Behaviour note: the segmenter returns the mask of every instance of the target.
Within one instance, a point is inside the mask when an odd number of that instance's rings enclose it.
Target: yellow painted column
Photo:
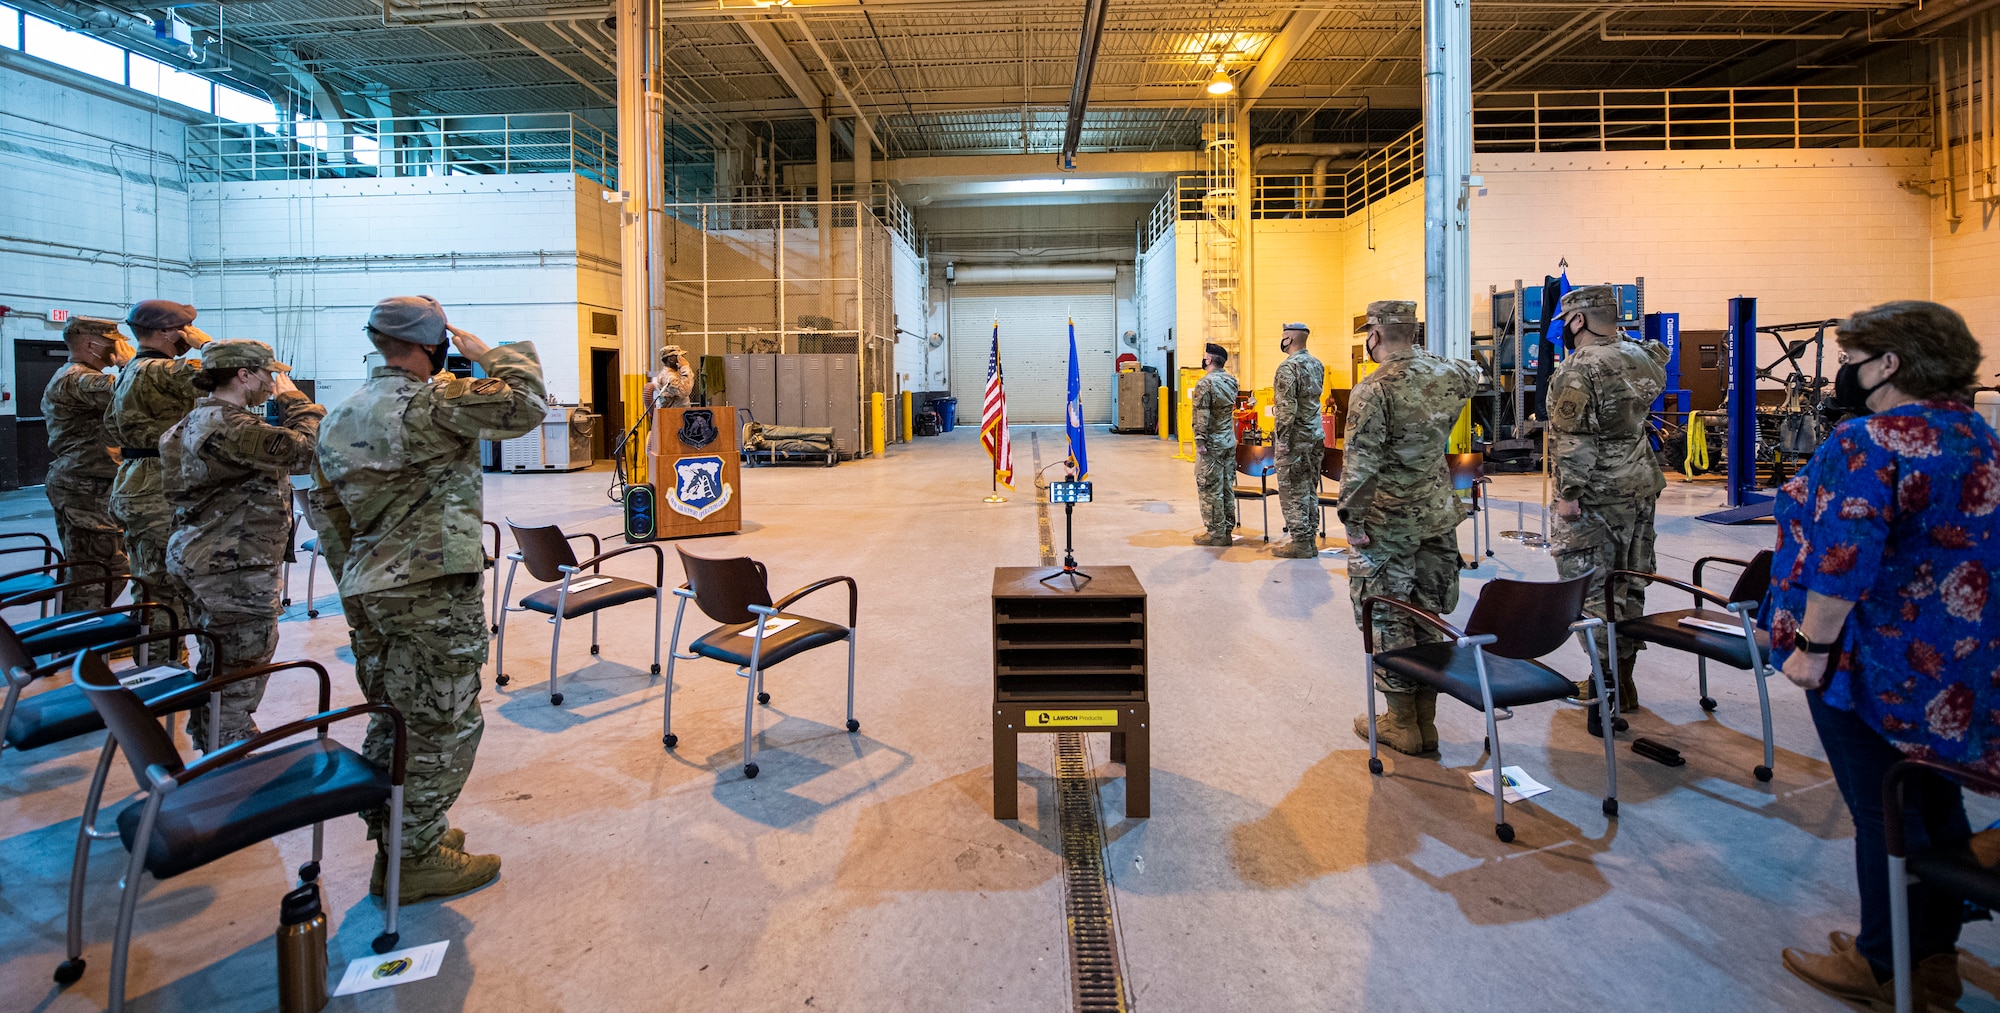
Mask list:
[[[1171,439],[1170,430],[1170,414],[1172,407],[1170,400],[1170,389],[1162,384],[1158,389],[1157,395],[1158,400],[1157,424],[1159,437],[1162,441]]]
[[[903,391],[900,395],[900,417],[903,442],[910,442],[914,440],[914,394],[910,391]]]
[[[650,463],[645,452],[645,433],[650,432],[650,422],[647,428],[641,430],[639,436],[627,444],[625,451],[626,474],[631,485],[647,482],[647,473]],[[643,374],[624,374],[623,378],[623,403],[635,411],[646,413],[650,412],[642,396],[643,388],[649,377]]]
[[[871,445],[875,453],[886,456],[886,438],[887,434],[886,413],[886,398],[883,392],[875,392],[870,395],[871,405]]]

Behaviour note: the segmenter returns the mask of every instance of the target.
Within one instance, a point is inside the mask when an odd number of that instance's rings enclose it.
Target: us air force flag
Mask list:
[[[1070,347],[1067,380],[1066,428],[1069,445],[1068,464],[1077,481],[1089,480],[1089,473],[1085,443],[1085,436],[1081,401],[1079,365],[1073,319],[1069,323],[1069,343]]]

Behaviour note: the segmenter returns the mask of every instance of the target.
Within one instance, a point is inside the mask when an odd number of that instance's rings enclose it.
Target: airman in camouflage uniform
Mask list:
[[[1648,412],[1664,386],[1667,349],[1658,342],[1633,343],[1624,339],[1617,329],[1618,297],[1612,285],[1578,287],[1562,298],[1560,309],[1571,350],[1551,375],[1549,386],[1549,455],[1553,495],[1550,543],[1561,576],[1566,579],[1597,570],[1584,607],[1588,614],[1614,622],[1644,613],[1645,584],[1637,581],[1620,581],[1614,600],[1607,604],[1606,576],[1615,569],[1654,572],[1655,505],[1666,482],[1647,435]],[[1629,638],[1619,643],[1613,703],[1622,711],[1637,710],[1638,701],[1632,673],[1640,643]],[[1607,640],[1600,635],[1598,651],[1607,679],[1611,676]],[[1593,734],[1601,734],[1598,709],[1590,708],[1587,720]],[[1579,698],[1589,698],[1594,692],[1587,681],[1579,687]]]
[[[200,396],[191,381],[202,367],[199,358],[176,358],[213,340],[191,324],[197,315],[194,307],[165,300],[146,300],[134,306],[127,319],[140,349],[118,376],[105,422],[121,451],[122,462],[111,489],[111,512],[124,525],[126,549],[132,575],[145,583],[151,598],[170,607],[183,625],[191,613],[178,594],[166,566],[166,552],[174,517],[166,496],[158,442],[166,430],[186,416]],[[177,658],[185,648],[175,647]]]
[[[394,704],[406,720],[408,768],[403,817],[400,892],[402,903],[465,892],[491,880],[500,870],[499,856],[465,854],[462,835],[449,832],[447,813],[469,777],[484,724],[477,696],[489,641],[481,579],[484,562],[479,441],[514,438],[534,430],[546,417],[542,372],[534,347],[526,342],[493,348],[468,332],[449,326],[437,300],[420,296],[384,299],[371,313],[367,331],[387,363],[373,368],[366,385],[331,411],[320,433],[318,486],[311,498],[314,526],[344,557],[337,580],[350,625],[357,680],[367,700]],[[452,342],[485,370],[486,377],[431,379]],[[379,846],[374,892],[386,889],[386,809],[362,814]],[[364,754],[385,764],[391,755],[393,727],[379,717],[370,723]]]
[[[1229,355],[1221,345],[1210,343],[1206,346],[1202,364],[1206,371],[1191,393],[1193,419],[1192,434],[1196,455],[1195,467],[1198,504],[1206,532],[1194,539],[1196,545],[1225,546],[1233,544],[1235,505],[1231,479],[1235,463],[1236,436],[1234,415],[1238,394],[1237,380],[1224,369]]]
[[[1278,365],[1274,379],[1274,452],[1279,496],[1289,541],[1273,550],[1276,556],[1291,558],[1314,558],[1318,556],[1319,482],[1325,437],[1320,407],[1325,385],[1323,364],[1305,349],[1310,330],[1302,323],[1285,324],[1279,347],[1289,356]]]
[[[167,566],[191,612],[190,623],[215,637],[215,657],[203,656],[203,677],[269,664],[277,650],[281,592],[281,564],[291,536],[291,473],[304,471],[313,460],[324,407],[310,402],[285,375],[289,367],[275,360],[268,345],[258,341],[228,340],[208,345],[195,387],[211,392],[160,439],[161,463],[167,499],[175,510],[175,527],[167,545]],[[251,738],[258,732],[253,717],[267,682],[262,677],[231,684],[221,691],[219,741],[223,745]],[[207,743],[209,708],[191,710],[188,731],[197,743]],[[283,421],[274,427],[250,407],[275,396]]]
[[[112,320],[78,317],[63,330],[70,357],[46,386],[41,402],[51,460],[44,489],[53,509],[59,541],[69,563],[101,563],[109,575],[123,575],[128,569],[121,524],[111,515],[108,502],[119,464],[110,451],[112,438],[105,425],[105,414],[111,403],[114,378],[103,370],[106,365],[124,365],[133,354]],[[109,605],[118,595],[123,580],[107,584],[97,584],[66,593],[63,603],[66,610],[89,610]],[[99,575],[94,568],[84,567],[60,575],[63,580],[87,579]]]
[[[1460,558],[1455,532],[1463,514],[1445,463],[1450,433],[1477,384],[1478,370],[1470,361],[1441,358],[1417,345],[1416,303],[1393,299],[1369,303],[1362,332],[1367,357],[1380,366],[1354,385],[1345,426],[1341,497],[1336,511],[1348,535],[1350,595],[1358,626],[1363,620],[1363,600],[1371,596],[1393,596],[1442,615],[1458,606]],[[1387,713],[1377,718],[1377,741],[1410,755],[1435,750],[1439,739],[1434,722],[1437,692],[1377,669],[1374,682],[1388,700]],[[1400,611],[1382,609],[1373,616],[1374,648],[1378,653],[1439,638]],[[1368,738],[1366,714],[1355,719],[1355,734]]]

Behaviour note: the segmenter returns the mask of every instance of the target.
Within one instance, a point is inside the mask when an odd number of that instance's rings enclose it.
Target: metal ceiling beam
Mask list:
[[[1258,62],[1245,79],[1240,90],[1243,110],[1247,110],[1261,99],[1282,71],[1332,13],[1330,8],[1295,11],[1275,38],[1268,45]]]
[[[1070,168],[1080,142],[1090,89],[1103,32],[1109,0],[1086,0],[1079,38],[1078,49],[1062,144],[1059,153],[1060,166],[1066,170]]]
[[[614,95],[604,90],[597,85],[554,57],[551,53],[527,39],[508,25],[495,23],[494,28],[534,53],[607,103],[615,106],[618,102]],[[470,8],[484,17],[484,13],[477,6]]]
[[[769,63],[779,78],[787,85],[816,122],[822,120],[825,97],[772,24],[765,18],[739,14],[736,19],[741,29]]]
[[[889,154],[889,150],[878,134],[868,117],[811,30],[797,10],[793,9],[790,16],[800,29],[832,81],[838,94],[856,115],[856,143],[872,143],[883,151],[885,157]]]
[[[1496,89],[1556,55],[1573,42],[1591,32],[1608,14],[1594,8],[1579,13],[1554,31],[1545,34],[1541,43],[1518,54],[1499,69],[1495,74],[1479,84],[1478,90],[1485,91]]]

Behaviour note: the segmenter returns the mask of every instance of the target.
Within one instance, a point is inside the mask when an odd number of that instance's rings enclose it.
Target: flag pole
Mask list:
[[[1006,498],[998,493],[997,488],[997,479],[998,471],[995,467],[991,472],[992,491],[990,495],[982,501],[989,504],[997,504],[1007,502]]]

